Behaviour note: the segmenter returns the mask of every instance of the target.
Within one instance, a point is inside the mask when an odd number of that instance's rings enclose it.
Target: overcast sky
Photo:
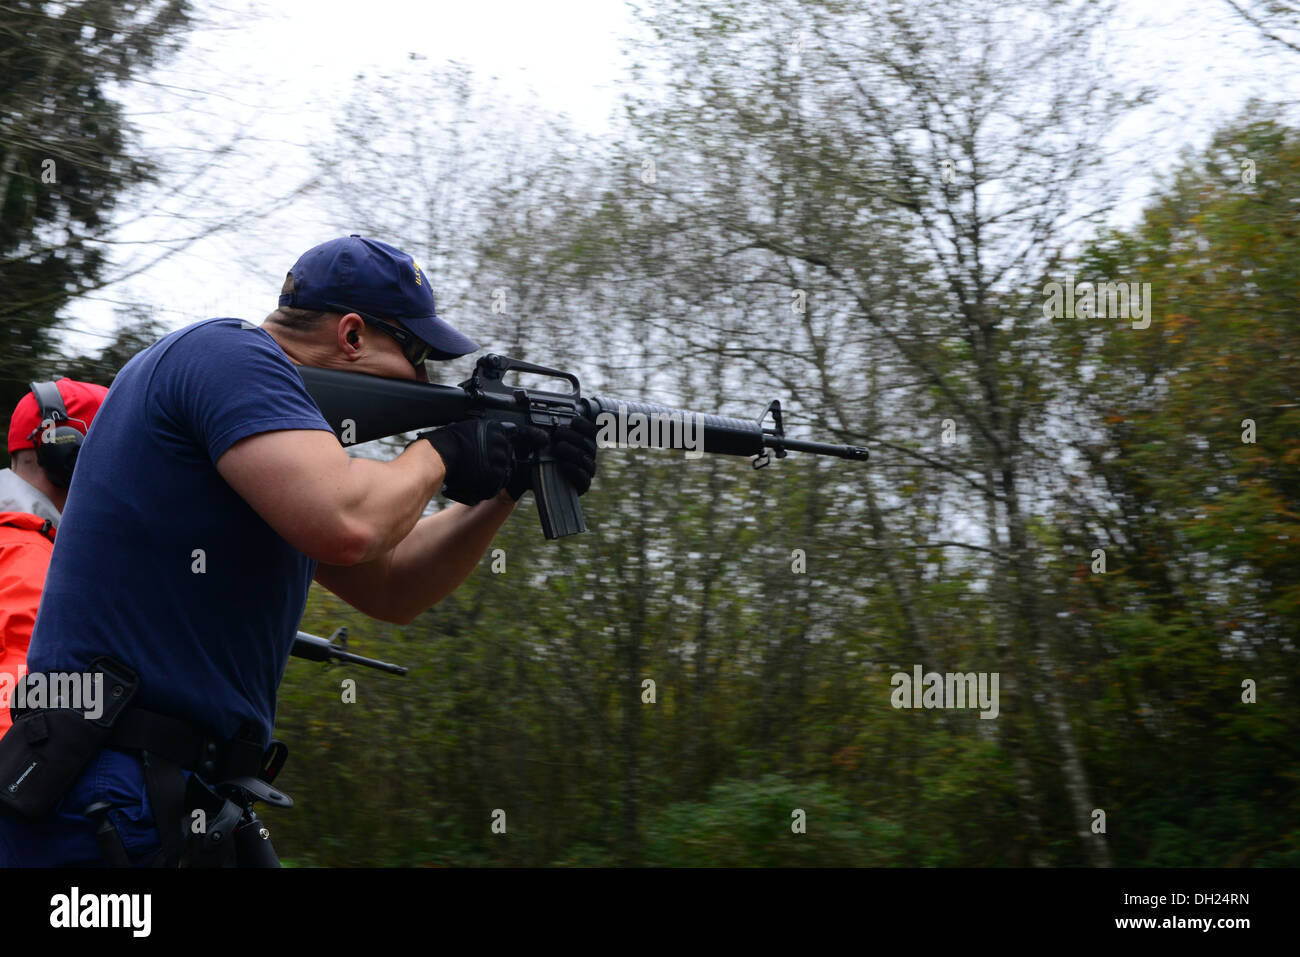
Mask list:
[[[171,213],[209,215],[215,210],[264,207],[312,175],[310,147],[330,130],[333,116],[363,76],[410,76],[451,60],[466,64],[498,94],[532,109],[566,114],[579,131],[600,137],[615,131],[620,84],[627,82],[623,44],[636,28],[633,15],[621,0],[566,0],[556,5],[517,0],[454,2],[277,0],[272,9],[243,0],[222,0],[217,6],[198,1],[214,24],[195,32],[182,56],[157,75],[157,84],[122,92],[147,146],[165,162],[190,163],[233,141],[232,153],[167,205]],[[1176,162],[1179,145],[1202,146],[1215,126],[1237,113],[1250,97],[1300,104],[1300,55],[1274,49],[1232,14],[1223,0],[1133,0],[1126,4],[1114,31],[1064,69],[1109,71],[1127,83],[1150,83],[1164,91],[1160,108],[1130,119],[1120,133],[1127,154],[1153,176]],[[259,225],[200,242],[69,309],[73,328],[104,334],[114,326],[113,304],[149,302],[172,329],[209,315],[239,315],[259,322],[272,307],[285,272],[305,248],[351,230],[320,200],[303,200]],[[150,217],[123,227],[117,260],[138,269],[165,250],[156,237],[185,235],[196,226],[187,220]],[[1114,187],[1127,198],[1121,217],[1135,219],[1151,181],[1132,176]],[[73,336],[74,347],[98,348],[103,337]],[[121,218],[136,217],[137,209],[123,209]]]

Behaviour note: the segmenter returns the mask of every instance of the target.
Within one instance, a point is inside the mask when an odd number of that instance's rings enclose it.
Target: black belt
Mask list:
[[[219,738],[204,729],[173,717],[130,706],[116,721],[105,746],[122,750],[150,752],[183,769],[196,772],[212,783],[242,776],[258,777],[262,771],[265,749],[251,732],[227,740]]]

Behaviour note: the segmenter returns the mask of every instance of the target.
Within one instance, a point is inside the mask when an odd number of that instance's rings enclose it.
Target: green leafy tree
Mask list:
[[[50,374],[47,359],[55,352],[56,328],[70,301],[98,287],[108,278],[108,234],[115,208],[130,189],[158,174],[134,143],[131,125],[113,91],[114,85],[133,81],[177,47],[191,19],[187,0],[87,0],[58,4],[28,0],[7,0],[0,11],[0,287],[6,292],[0,305],[0,411],[5,420],[32,375]]]
[[[1105,575],[1082,568],[1059,585],[1069,598],[1079,654],[1074,662],[1095,688],[1108,790],[1145,826],[1125,831],[1123,855],[1134,862],[1161,865],[1297,861],[1297,682],[1296,639],[1300,632],[1300,367],[1295,350],[1300,317],[1294,293],[1300,280],[1300,235],[1293,212],[1300,201],[1300,133],[1255,107],[1216,137],[1202,156],[1188,157],[1134,231],[1108,234],[1089,247],[1080,264],[1080,278],[1148,280],[1153,304],[1149,328],[1082,319],[1060,321],[1062,374],[1074,380],[1076,448],[1089,470],[1059,514],[1065,549],[1080,557],[1105,548]],[[1256,702],[1243,701],[1247,679],[1256,685]]]

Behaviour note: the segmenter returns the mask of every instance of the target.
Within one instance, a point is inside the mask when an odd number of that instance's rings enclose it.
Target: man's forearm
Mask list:
[[[317,581],[360,610],[382,620],[405,624],[447,596],[469,576],[516,505],[503,490],[497,496],[472,507],[455,504],[432,516],[421,519],[396,547],[373,561],[346,567],[320,565],[317,572]]]
[[[403,612],[415,616],[440,601],[458,587],[472,572],[516,504],[502,490],[494,497],[471,507],[456,503],[437,514],[420,520],[410,534],[396,547],[388,577],[390,600]]]
[[[359,561],[363,563],[382,557],[399,545],[412,534],[428,501],[442,484],[445,470],[441,459],[427,442],[415,443],[395,460],[384,463],[352,458],[351,465],[359,497],[351,506],[351,515],[375,533],[369,548]]]

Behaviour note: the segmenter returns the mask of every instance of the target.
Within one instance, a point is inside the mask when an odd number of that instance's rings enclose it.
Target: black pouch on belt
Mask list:
[[[98,751],[104,746],[115,721],[131,701],[138,687],[138,678],[132,670],[109,658],[101,657],[92,662],[88,673],[28,674],[21,681],[21,691],[15,687],[15,701],[23,706],[13,708],[14,724],[0,740],[0,806],[33,821],[44,817],[56,807]]]

